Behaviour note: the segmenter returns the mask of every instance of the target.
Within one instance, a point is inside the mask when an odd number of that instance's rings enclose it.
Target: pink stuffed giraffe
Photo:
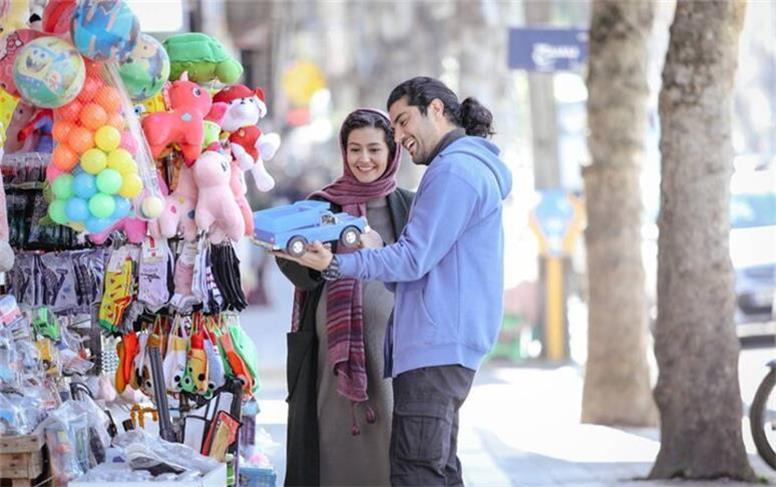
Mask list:
[[[231,175],[230,158],[222,153],[207,149],[197,160],[193,168],[194,179],[199,191],[195,213],[197,228],[210,233],[210,241],[217,244],[222,242],[225,236],[234,241],[238,240],[245,234],[245,224],[239,207],[232,195],[230,184]]]
[[[207,90],[188,80],[188,75],[184,71],[179,80],[165,86],[165,99],[169,101],[170,110],[166,112],[157,112],[147,115],[141,123],[153,157],[158,158],[165,148],[172,143],[177,143],[188,166],[193,164],[201,152],[204,136],[203,124],[206,116],[210,113],[213,119],[218,120],[226,109],[225,103],[214,106]]]

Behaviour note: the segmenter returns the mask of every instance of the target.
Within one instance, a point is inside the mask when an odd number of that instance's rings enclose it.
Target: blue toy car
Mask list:
[[[254,212],[254,235],[252,240],[257,244],[273,250],[284,250],[292,256],[298,257],[304,254],[307,243],[313,241],[329,242],[336,241],[349,248],[356,247],[360,241],[360,236],[368,226],[364,217],[355,217],[344,212],[335,214],[330,210],[330,203],[324,201],[304,200],[295,203]]]

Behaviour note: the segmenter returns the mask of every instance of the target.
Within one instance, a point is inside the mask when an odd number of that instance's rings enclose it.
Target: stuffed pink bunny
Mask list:
[[[249,236],[253,234],[254,230],[253,217],[251,208],[246,197],[247,190],[244,176],[238,160],[233,159],[231,163],[231,169],[230,186],[235,200],[241,212],[245,226],[245,235]]]
[[[210,233],[210,241],[217,244],[222,242],[225,236],[234,241],[238,240],[245,234],[245,224],[239,207],[232,195],[230,184],[231,174],[230,158],[222,153],[206,149],[197,160],[193,168],[193,176],[199,192],[196,205],[195,216],[196,224],[199,229]]]
[[[194,211],[198,197],[198,190],[193,178],[192,169],[184,165],[180,169],[176,189],[166,197],[166,203],[165,208],[157,220],[149,225],[150,235],[155,238],[171,238],[181,231],[185,240],[195,241],[197,233],[197,226],[194,219]]]
[[[13,267],[14,261],[14,253],[9,244],[9,230],[5,191],[2,176],[2,172],[0,172],[0,272],[7,272]],[[0,161],[2,160],[3,154],[3,149],[0,143]],[[3,130],[3,124],[0,122],[0,130]],[[2,137],[0,133],[0,141]]]

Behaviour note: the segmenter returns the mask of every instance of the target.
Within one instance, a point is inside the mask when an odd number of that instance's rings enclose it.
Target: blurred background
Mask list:
[[[587,357],[587,324],[584,228],[584,199],[581,168],[590,163],[587,145],[585,65],[591,6],[586,0],[372,0],[290,0],[286,1],[128,0],[141,21],[141,30],[162,39],[175,31],[200,31],[218,37],[244,65],[246,85],[262,87],[267,95],[268,115],[260,124],[264,132],[279,132],[283,141],[278,155],[266,165],[278,182],[272,192],[249,194],[254,210],[298,200],[340,175],[342,164],[336,135],[343,117],[357,106],[384,108],[388,93],[400,82],[420,74],[440,78],[462,98],[473,95],[493,112],[497,144],[514,177],[513,191],[505,205],[504,222],[506,233],[504,327],[491,363],[516,365],[539,364],[566,367],[577,380]],[[737,273],[736,325],[742,338],[767,336],[741,355],[742,400],[750,401],[765,362],[773,355],[773,307],[776,273],[776,1],[749,0],[740,45],[733,111],[733,138],[736,171],[733,180],[731,254]],[[241,249],[244,285],[252,305],[242,320],[256,341],[267,385],[261,403],[264,423],[279,446],[283,442],[285,337],[290,325],[291,287],[261,250],[247,245]],[[658,94],[675,2],[658,0],[649,49],[649,112],[642,168],[642,246],[650,320],[655,320],[655,300],[660,171]],[[401,186],[414,189],[423,173],[405,156],[399,177]],[[562,261],[561,281],[549,283],[542,257],[550,254]],[[657,447],[639,443],[636,447],[651,460]],[[579,382],[559,379],[578,395]],[[539,383],[547,378],[539,374],[529,380]]]

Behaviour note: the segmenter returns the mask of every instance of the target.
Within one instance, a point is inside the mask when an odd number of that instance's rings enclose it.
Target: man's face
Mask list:
[[[395,141],[403,146],[409,153],[413,161],[417,164],[425,162],[440,140],[439,131],[433,119],[432,108],[433,102],[428,106],[426,115],[421,114],[418,106],[408,106],[406,97],[402,97],[391,105],[389,109],[389,116],[392,122]]]

